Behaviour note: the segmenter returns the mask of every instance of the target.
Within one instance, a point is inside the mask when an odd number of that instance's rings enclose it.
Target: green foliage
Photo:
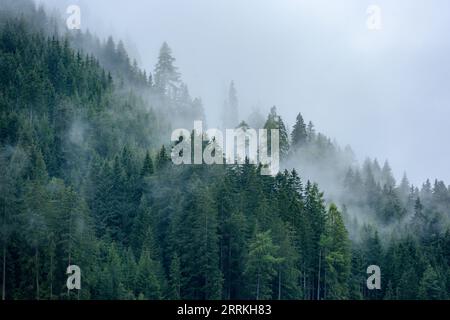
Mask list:
[[[322,239],[323,243],[326,266],[326,286],[328,289],[326,298],[331,299],[348,299],[349,291],[348,287],[351,268],[351,258],[350,243],[348,238],[348,234],[343,221],[342,216],[335,205],[331,203],[327,216],[327,229],[324,238]]]
[[[307,135],[306,126],[302,116],[300,112],[296,118],[296,122],[294,126],[292,131],[291,136],[292,145],[294,148],[299,147],[305,144],[307,140]]]
[[[249,244],[249,249],[248,258],[245,269],[245,273],[251,298],[258,300],[271,298],[272,294],[271,289],[271,282],[276,274],[276,267],[282,260],[277,257],[279,247],[273,244],[270,231],[264,232],[257,232]]]
[[[275,129],[279,130],[279,144],[280,158],[283,159],[287,156],[289,149],[289,139],[288,135],[287,130],[283,121],[276,111],[276,106],[272,107],[269,115],[263,128],[268,130],[268,137],[267,141],[268,145],[268,149],[269,155],[271,152],[271,135],[270,130]]]

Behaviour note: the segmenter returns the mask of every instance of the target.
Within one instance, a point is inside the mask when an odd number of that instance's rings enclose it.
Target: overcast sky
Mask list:
[[[366,156],[375,157],[382,163],[387,157],[398,179],[405,169],[411,181],[418,185],[428,177],[443,179],[450,183],[450,64],[450,1],[444,0],[327,0],[130,0],[126,1],[112,0],[37,0],[50,6],[57,5],[61,8],[70,4],[78,4],[81,8],[82,29],[88,28],[103,37],[112,33],[114,37],[123,39],[145,69],[152,71],[162,42],[167,41],[172,48],[184,80],[189,86],[192,96],[202,96],[210,128],[217,123],[229,81],[234,80],[237,87],[241,108],[240,118],[245,118],[252,106],[259,105],[264,113],[274,104],[290,127],[300,110],[307,121],[312,120],[320,131],[336,139],[341,145],[350,144],[360,161]],[[378,31],[368,30],[366,23],[367,18],[366,10],[372,3],[381,7],[382,29]]]

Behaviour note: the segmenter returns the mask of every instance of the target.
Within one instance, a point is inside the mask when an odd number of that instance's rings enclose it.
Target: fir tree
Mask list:
[[[296,148],[300,147],[300,146],[304,145],[307,140],[307,129],[302,116],[300,112],[297,116],[295,125],[294,126],[291,135],[292,146]]]
[[[174,64],[175,59],[172,55],[172,51],[166,42],[164,42],[161,47],[159,54],[158,61],[155,67],[154,73],[155,79],[155,85],[161,94],[168,95],[175,98],[180,82],[180,75],[177,69]]]

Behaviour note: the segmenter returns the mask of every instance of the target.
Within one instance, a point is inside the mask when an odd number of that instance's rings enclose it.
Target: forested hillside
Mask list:
[[[112,38],[102,41],[87,32],[61,30],[59,22],[28,1],[1,0],[0,15],[0,202],[2,274],[2,299],[446,299],[450,298],[450,190],[442,181],[426,182],[420,189],[409,184],[406,177],[397,185],[387,162],[381,169],[377,161],[367,160],[361,168],[347,149],[343,150],[324,135],[316,132],[312,123],[306,126],[300,114],[291,135],[274,107],[261,126],[268,129],[280,129],[280,146],[284,170],[274,177],[261,175],[261,168],[247,163],[243,165],[173,165],[170,159],[170,134],[172,129],[205,118],[200,98],[192,98],[177,69],[170,47],[164,42],[153,74],[147,73],[129,58],[123,43]],[[82,290],[67,291],[66,268],[73,263],[82,269]],[[367,290],[368,265],[380,265],[382,274],[382,290]]]

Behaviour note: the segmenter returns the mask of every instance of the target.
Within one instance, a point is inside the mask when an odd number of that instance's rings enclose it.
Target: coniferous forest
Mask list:
[[[162,44],[154,70],[146,72],[130,57],[122,42],[111,37],[103,41],[91,32],[65,29],[64,23],[28,0],[0,0],[0,178],[1,296],[7,300],[110,299],[303,299],[307,300],[374,299],[450,299],[450,188],[442,180],[426,181],[420,186],[411,185],[406,175],[400,182],[395,180],[388,162],[381,164],[375,159],[367,159],[359,166],[349,147],[344,148],[317,130],[312,122],[303,120],[300,108],[293,128],[289,130],[275,107],[266,115],[254,114],[248,119],[234,119],[235,112],[227,112],[226,125],[280,130],[281,171],[275,176],[260,175],[261,167],[248,163],[237,165],[174,165],[171,160],[170,134],[174,128],[192,126],[193,120],[204,120],[207,109],[200,98],[192,97],[177,68],[174,54],[167,43]],[[82,271],[82,289],[69,291],[66,286],[68,265],[78,265]],[[381,271],[381,289],[371,291],[366,284],[369,265],[378,265]],[[231,83],[226,110],[237,109],[238,89]]]

